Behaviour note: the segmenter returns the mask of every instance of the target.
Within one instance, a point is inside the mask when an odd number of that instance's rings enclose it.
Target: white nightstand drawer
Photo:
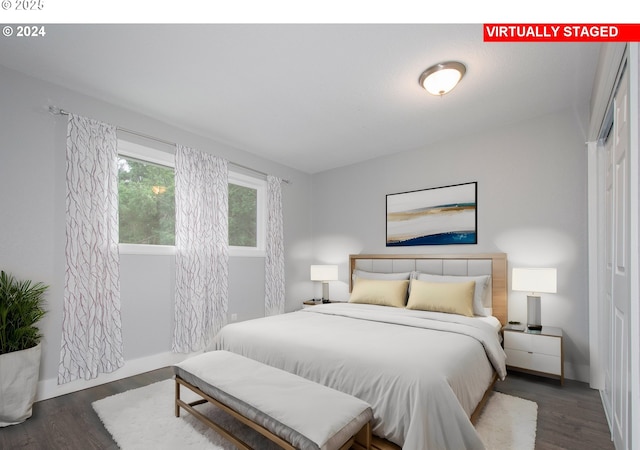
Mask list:
[[[531,350],[535,353],[543,354],[558,357],[558,359],[561,355],[561,338],[557,337],[545,336],[536,335],[538,336],[529,336],[533,339],[531,341],[532,345]]]
[[[556,375],[561,375],[562,373],[560,356],[552,356],[527,352],[519,350],[509,349],[504,349],[507,356],[506,364],[511,367],[532,370],[538,372],[546,373]]]
[[[537,353],[560,357],[561,355],[561,341],[560,337],[547,336],[541,335],[517,332],[504,332],[504,347],[511,349]]]
[[[507,349],[521,350],[522,351],[528,352],[532,350],[530,335],[520,332],[504,332],[504,348]]]
[[[532,369],[532,354],[528,352],[514,349],[505,348],[505,352],[507,356],[506,361],[507,366],[523,368]]]
[[[548,373],[556,375],[562,375],[561,356],[552,356],[541,354],[533,353],[533,362],[534,370],[541,372]]]

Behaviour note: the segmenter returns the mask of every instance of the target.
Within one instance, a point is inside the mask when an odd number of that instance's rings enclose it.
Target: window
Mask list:
[[[119,139],[118,144],[119,159],[118,164],[119,218],[120,250],[124,253],[151,253],[170,254],[174,253],[175,235],[175,202],[174,195],[175,185],[174,154],[125,141]]]
[[[175,254],[175,154],[119,139],[118,146],[119,219],[120,253],[167,254]],[[264,256],[264,236],[266,228],[265,214],[266,190],[266,181],[241,173],[229,171],[229,238],[230,256]]]
[[[230,255],[235,256],[264,256],[264,236],[266,228],[265,213],[266,181],[250,176],[230,171],[229,176],[229,237]]]
[[[120,242],[125,243],[155,245],[174,245],[175,224],[174,173],[171,168],[160,166],[131,158],[121,157],[119,161],[119,222]]]

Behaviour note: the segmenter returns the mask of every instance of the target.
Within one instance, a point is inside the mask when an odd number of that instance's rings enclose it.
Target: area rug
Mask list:
[[[92,403],[94,409],[120,448],[124,450],[160,450],[164,449],[235,450],[234,446],[217,433],[183,410],[180,419],[174,417],[174,380],[166,380],[125,392]],[[537,403],[497,392],[493,392],[478,421],[476,427],[488,450],[534,450],[535,441],[537,418]],[[241,438],[254,449],[269,450],[279,448],[251,429],[212,405],[207,404],[196,407],[201,411],[225,428]],[[182,399],[188,402],[196,400],[197,396],[184,388],[180,391]]]

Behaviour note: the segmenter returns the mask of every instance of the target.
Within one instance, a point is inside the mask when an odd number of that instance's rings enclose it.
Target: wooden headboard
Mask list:
[[[502,324],[506,324],[508,315],[507,303],[507,257],[505,253],[486,253],[484,254],[453,254],[449,255],[437,254],[423,254],[419,255],[405,254],[364,254],[350,255],[350,275],[356,269],[378,272],[398,272],[417,271],[440,275],[465,275],[469,276],[482,275],[492,275],[492,301],[493,315],[499,319]],[[353,277],[350,276],[349,292],[352,288]]]

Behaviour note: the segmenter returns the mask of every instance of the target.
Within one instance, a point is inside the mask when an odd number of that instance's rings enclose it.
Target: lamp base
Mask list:
[[[329,300],[329,283],[327,282],[322,282],[322,297],[323,303]]]
[[[541,315],[540,296],[527,296],[527,325],[528,329],[533,330],[539,330],[542,328],[541,321]]]

